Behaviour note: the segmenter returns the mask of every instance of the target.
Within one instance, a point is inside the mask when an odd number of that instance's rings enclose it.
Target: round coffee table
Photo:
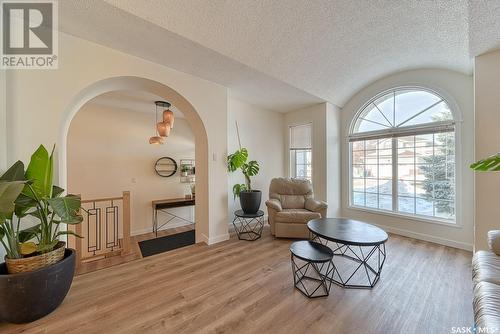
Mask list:
[[[330,242],[334,243],[332,248],[334,257],[342,257],[356,263],[352,269],[339,271],[340,263],[335,264],[335,269],[332,275],[328,275],[330,280],[338,285],[347,288],[373,288],[380,278],[382,268],[386,258],[385,242],[389,239],[387,233],[381,229],[375,226],[355,220],[343,218],[323,218],[309,221],[307,225],[311,235],[311,239],[326,245]],[[360,276],[366,276],[362,282],[353,283],[354,279],[359,281]]]
[[[242,210],[237,210],[234,214],[233,225],[237,234],[238,238],[241,240],[253,241],[259,239],[261,236],[264,225],[264,213],[261,209],[254,214],[250,214],[246,213]]]

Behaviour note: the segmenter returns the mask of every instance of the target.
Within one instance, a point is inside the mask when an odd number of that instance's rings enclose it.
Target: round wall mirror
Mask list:
[[[158,159],[155,164],[155,171],[159,176],[164,177],[168,177],[173,176],[176,172],[178,167],[176,162],[173,158],[167,157],[163,157],[159,159]]]

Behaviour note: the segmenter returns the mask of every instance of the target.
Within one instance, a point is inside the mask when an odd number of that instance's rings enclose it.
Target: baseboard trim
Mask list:
[[[204,233],[200,233],[200,239],[202,240],[197,241],[197,243],[199,242],[203,242],[208,245],[209,245],[209,239]]]
[[[221,235],[210,238],[207,238],[207,241],[209,242],[205,242],[209,245],[212,245],[221,242],[226,241],[230,239],[230,237],[229,233],[228,233]],[[206,238],[206,236],[204,235],[202,236]]]
[[[153,228],[151,227],[146,227],[148,228],[139,229],[131,231],[131,236],[134,236],[153,232]],[[181,222],[177,223],[170,223],[159,230],[160,231],[167,229],[180,227],[190,225],[192,225],[188,223]]]
[[[381,228],[387,232],[403,236],[425,241],[431,242],[442,245],[460,249],[468,251],[473,251],[473,245],[468,243],[459,242],[452,240],[433,236],[426,234],[388,226],[379,224],[372,224]]]

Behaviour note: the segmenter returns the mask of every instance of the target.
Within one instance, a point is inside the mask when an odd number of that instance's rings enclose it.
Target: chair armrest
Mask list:
[[[496,255],[500,256],[500,230],[492,230],[488,232],[488,243],[489,247]]]
[[[326,202],[320,201],[312,198],[308,198],[305,203],[305,209],[310,210],[308,211],[318,212],[327,208],[328,206]]]
[[[267,200],[266,203],[265,203],[267,207],[275,210],[279,212],[279,211],[283,211],[282,210],[281,202],[279,200],[275,199],[271,199]]]

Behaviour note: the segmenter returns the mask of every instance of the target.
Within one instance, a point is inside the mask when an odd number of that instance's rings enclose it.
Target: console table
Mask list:
[[[153,200],[152,202],[153,216],[152,214],[153,226],[153,232],[157,238],[158,234],[158,230],[176,218],[187,222],[193,225],[195,222],[176,215],[170,212],[166,211],[166,209],[170,208],[190,206],[195,206],[195,198],[174,198],[172,199]],[[158,211],[162,211],[170,215],[169,219],[159,225],[158,218]]]

